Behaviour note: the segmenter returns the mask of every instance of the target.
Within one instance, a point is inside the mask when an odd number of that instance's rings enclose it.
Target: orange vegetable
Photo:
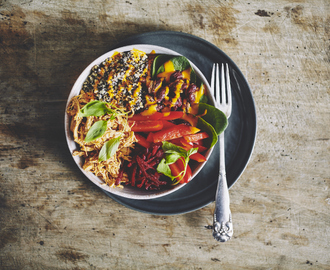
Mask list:
[[[197,126],[198,121],[198,117],[192,114],[186,113],[185,112],[181,118],[182,119],[188,122],[188,124],[189,122],[191,126]]]

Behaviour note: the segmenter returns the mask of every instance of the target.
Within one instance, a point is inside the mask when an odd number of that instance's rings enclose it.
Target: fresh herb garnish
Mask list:
[[[172,62],[173,66],[176,71],[181,71],[181,72],[190,68],[191,69],[190,76],[190,83],[194,83],[198,86],[200,86],[201,82],[197,77],[197,76],[194,70],[189,61],[186,57],[182,56],[174,56],[164,55],[160,55],[155,58],[155,59],[153,63],[152,72],[152,77],[156,76],[156,75],[165,71],[165,65],[164,67],[165,62],[170,61]]]
[[[157,172],[161,173],[170,178],[172,181],[172,183],[177,176],[172,176],[170,166],[169,168],[169,164],[167,164],[164,158],[160,161],[160,162],[157,167]]]
[[[102,102],[98,100],[93,100],[88,103],[80,110],[79,115],[80,117],[97,116],[97,117],[105,115],[108,111],[109,110],[105,102]]]
[[[118,149],[120,142],[121,136],[114,138],[106,142],[102,147],[99,153],[99,154],[98,158],[99,162],[108,160],[110,158],[115,154]]]
[[[113,120],[117,115],[122,115],[126,113],[124,112],[118,108],[114,109],[112,109],[108,107],[108,103],[97,100],[93,100],[88,103],[81,109],[79,113],[79,117],[83,117],[94,116],[99,117],[104,115],[107,114],[111,115],[111,119]]]
[[[112,109],[108,107],[108,103],[97,100],[93,100],[88,103],[81,109],[79,113],[79,117],[87,117],[92,116],[99,117],[109,113],[110,117],[110,120],[114,120],[118,115],[123,115],[128,114],[118,108],[114,109]],[[90,142],[95,140],[103,136],[103,135],[106,131],[107,127],[107,120],[100,120],[96,122],[95,122],[88,131],[85,138],[85,142]]]
[[[85,138],[85,142],[90,142],[95,140],[103,136],[104,133],[106,132],[107,126],[108,121],[102,120],[95,122],[88,131]]]
[[[165,140],[162,144],[162,148],[165,154],[165,158],[163,158],[157,167],[157,171],[167,176],[172,180],[172,184],[175,185],[179,183],[186,173],[187,168],[190,158],[190,156],[198,151],[198,148],[193,148],[188,150],[188,151],[181,147],[166,141]],[[178,175],[180,176],[174,176],[171,174],[171,170],[169,166],[171,164],[175,163],[179,158],[183,158],[184,166],[184,170]]]

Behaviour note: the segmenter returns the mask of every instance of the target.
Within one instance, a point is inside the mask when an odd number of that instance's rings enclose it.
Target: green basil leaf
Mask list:
[[[162,159],[158,165],[157,168],[157,172],[161,173],[168,177],[172,180],[176,178],[172,176],[170,167],[169,166],[166,162],[165,159]]]
[[[102,147],[100,151],[98,159],[99,159],[99,162],[108,160],[110,158],[115,154],[118,149],[121,137],[122,136],[118,136],[120,137],[114,138],[106,142]]]
[[[165,160],[167,164],[171,164],[176,162],[181,156],[182,155],[176,152],[173,153],[168,154],[165,156]]]
[[[100,120],[100,121],[95,122],[88,131],[87,133],[84,141],[86,142],[90,142],[95,140],[101,137],[102,137],[105,132],[107,128],[107,121]]]
[[[171,178],[172,182],[172,185],[175,185],[179,183],[181,179],[181,177],[177,176],[176,177],[172,176],[171,171],[169,165],[175,162],[180,158],[184,158],[184,169],[180,174],[181,176],[186,174],[187,166],[189,162],[190,156],[198,151],[198,148],[194,148],[190,149],[187,151],[183,148],[174,144],[165,141],[162,145],[162,148],[165,153],[165,158],[163,158],[157,168],[157,171]],[[178,180],[175,182],[172,181],[178,177]]]
[[[188,158],[192,155],[198,152],[198,148],[192,148],[188,150],[186,156],[186,158]]]
[[[102,116],[109,112],[109,110],[107,106],[106,107],[106,103],[98,100],[93,100],[85,105],[80,111],[79,114],[80,117],[97,116]]]
[[[166,141],[165,140],[162,144],[162,148],[165,153],[180,153],[181,156],[184,156],[186,152],[186,150],[181,147]]]

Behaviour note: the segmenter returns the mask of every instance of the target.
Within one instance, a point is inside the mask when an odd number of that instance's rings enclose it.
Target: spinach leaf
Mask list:
[[[171,60],[174,66],[175,70],[183,71],[187,69],[191,68],[190,77],[190,82],[196,84],[197,80],[197,76],[193,68],[190,64],[190,63],[187,58],[183,56],[179,56],[179,57],[172,58]]]
[[[200,99],[199,102],[200,103],[207,103],[208,101],[208,97],[204,94],[203,94]]]
[[[99,158],[98,156],[99,162],[108,160],[110,158],[115,154],[118,149],[121,137],[122,136],[118,136],[120,137],[114,138],[106,142],[102,147],[99,153]]]
[[[215,145],[218,139],[218,135],[212,125],[205,121],[203,118],[200,117],[198,118],[197,127],[206,132],[209,134],[209,138],[206,138],[205,141],[207,145],[207,147],[211,148],[211,147]]]
[[[171,61],[172,62],[175,69],[175,70],[182,71],[187,69],[191,67],[191,66],[187,58],[183,56],[179,56],[172,58]]]
[[[176,71],[183,71],[187,69],[191,68],[190,79],[190,83],[195,83],[199,86],[201,82],[199,80],[197,84],[197,76],[193,68],[190,64],[189,60],[186,57],[182,56],[170,56],[171,58],[167,57],[170,55],[160,55],[155,58],[153,65],[153,76],[157,76],[156,75],[165,71],[165,67],[164,66],[165,62],[170,61],[173,63],[173,66]]]
[[[101,120],[96,122],[95,122],[88,131],[85,138],[85,142],[90,142],[95,140],[103,136],[103,135],[106,131],[107,127],[107,121]]]
[[[156,56],[153,62],[152,67],[152,73],[151,75],[153,79],[159,72],[157,74],[158,69],[162,66],[164,66],[162,65],[173,57],[173,55],[162,55],[164,54]],[[163,69],[162,73],[164,71]]]
[[[214,129],[217,134],[218,135],[223,132],[226,128],[228,124],[228,120],[225,114],[220,110],[211,105],[204,103],[199,103],[198,112],[198,114],[203,114],[207,109],[207,114],[201,117],[205,120],[205,121],[212,125]]]

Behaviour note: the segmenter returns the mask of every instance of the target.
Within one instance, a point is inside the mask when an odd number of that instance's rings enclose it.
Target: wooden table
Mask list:
[[[330,112],[329,108],[330,28],[330,2],[326,0],[232,1],[197,0],[169,1],[73,1],[49,1],[15,0],[0,2],[0,76],[1,102],[0,143],[1,147],[0,200],[0,269],[330,269],[329,243],[330,239],[330,183],[329,156]],[[230,189],[231,205],[234,224],[234,237],[228,243],[218,243],[213,239],[208,225],[212,224],[213,203],[201,209],[186,214],[167,216],[144,214],[127,208],[109,198],[80,172],[70,155],[65,141],[63,120],[66,101],[71,88],[78,76],[88,64],[124,38],[136,34],[159,30],[180,31],[198,36],[212,43],[228,54],[241,70],[251,86],[257,109],[258,129],[256,144],[249,164],[237,183]]]

